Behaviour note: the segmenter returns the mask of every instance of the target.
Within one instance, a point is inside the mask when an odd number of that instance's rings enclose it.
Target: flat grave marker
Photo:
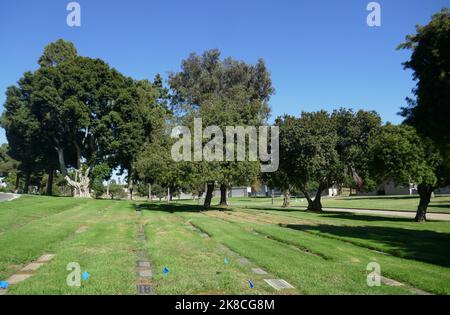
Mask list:
[[[294,287],[286,281],[282,279],[264,279],[264,281],[277,290],[277,291],[285,289],[294,289]]]
[[[259,275],[266,275],[267,273],[266,271],[260,268],[252,268],[252,272]]]

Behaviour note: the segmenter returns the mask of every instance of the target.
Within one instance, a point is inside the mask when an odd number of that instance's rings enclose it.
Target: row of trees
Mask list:
[[[51,194],[53,175],[57,169],[74,191],[75,196],[88,197],[94,181],[109,179],[112,169],[117,168],[128,173],[129,190],[132,194],[133,166],[137,155],[143,146],[150,141],[153,128],[163,121],[168,112],[161,77],[157,76],[153,82],[133,80],[124,76],[101,60],[78,56],[76,49],[72,43],[59,40],[47,46],[39,60],[40,68],[34,72],[26,72],[17,85],[8,88],[6,94],[5,110],[2,116],[1,125],[5,128],[9,146],[8,154],[14,159],[20,162],[18,174],[24,177],[23,193],[27,193],[32,175],[44,171],[48,174],[47,194]]]
[[[255,162],[240,164],[231,162],[226,164],[201,162],[192,165],[185,163],[176,163],[171,159],[170,150],[173,141],[170,137],[170,130],[177,124],[189,125],[195,117],[202,116],[204,124],[221,126],[232,125],[260,125],[265,123],[269,113],[268,100],[273,91],[269,74],[262,59],[255,66],[228,58],[222,61],[218,50],[207,51],[201,56],[193,54],[183,62],[181,71],[170,76],[169,81],[171,93],[164,86],[161,78],[158,74],[152,83],[146,80],[139,81],[126,77],[101,60],[79,56],[73,44],[62,39],[48,45],[39,59],[39,69],[33,72],[26,72],[16,86],[9,87],[1,121],[9,143],[8,156],[18,161],[16,190],[22,181],[23,190],[26,194],[36,174],[48,173],[47,195],[52,193],[54,175],[62,176],[77,197],[89,197],[93,190],[101,191],[102,183],[110,178],[114,169],[127,173],[129,194],[132,199],[133,183],[157,184],[168,188],[170,196],[184,189],[200,195],[206,188],[207,194],[205,206],[209,208],[215,183],[219,183],[226,199],[226,188],[233,183],[249,184],[258,177],[259,164]]]
[[[289,191],[295,187],[305,195],[310,210],[321,210],[320,198],[322,190],[337,184],[355,185],[360,188],[372,189],[378,184],[390,179],[398,184],[417,184],[420,200],[415,221],[425,221],[427,208],[434,189],[450,184],[450,13],[448,9],[444,9],[432,17],[431,22],[425,26],[417,26],[416,34],[407,36],[406,41],[397,48],[412,50],[411,59],[404,63],[404,67],[413,71],[413,77],[417,84],[413,91],[415,98],[407,98],[408,107],[402,108],[401,115],[406,118],[402,125],[396,126],[389,124],[381,127],[379,117],[374,113],[360,111],[355,114],[347,110],[334,111],[331,115],[323,111],[315,113],[303,113],[300,118],[289,116],[279,117],[275,122],[280,128],[280,169],[276,174],[266,175],[266,180],[274,185],[283,189],[285,193],[284,206],[288,205]],[[315,187],[317,192],[314,200],[309,196],[308,189],[311,185]]]
[[[352,110],[340,109],[330,114],[324,111],[309,113],[303,112],[299,118],[287,115],[276,119],[276,124],[280,129],[280,166],[278,171],[272,174],[264,174],[263,179],[273,187],[278,187],[282,189],[284,196],[284,207],[289,206],[289,195],[292,190],[300,191],[308,201],[308,210],[322,211],[321,196],[323,191],[333,186],[338,185],[360,189],[372,190],[377,187],[369,174],[369,153],[367,149],[370,134],[381,126],[381,120],[378,114],[374,112],[360,111],[355,114]],[[316,190],[315,197],[310,196],[310,190]]]
[[[283,190],[285,197],[284,206],[288,206],[290,193],[295,190],[305,195],[309,210],[321,211],[321,192],[334,185],[370,190],[387,179],[402,184],[417,183],[421,199],[416,221],[425,221],[427,207],[433,190],[449,182],[449,107],[449,10],[444,10],[434,16],[429,25],[417,28],[417,34],[409,36],[399,48],[412,49],[411,60],[405,63],[405,68],[412,69],[418,86],[413,91],[416,97],[401,111],[406,120],[402,126],[382,125],[380,117],[374,112],[341,109],[331,112],[302,113],[300,117],[285,115],[274,120],[280,131],[280,166],[277,172],[261,174],[259,162],[175,162],[171,157],[171,147],[175,140],[169,135],[175,125],[193,126],[194,118],[201,117],[205,126],[254,126],[266,125],[270,114],[269,100],[274,91],[269,72],[263,60],[251,65],[231,58],[221,59],[219,50],[209,50],[201,55],[192,54],[182,62],[180,71],[170,74],[167,89],[158,74],[153,81],[133,79],[125,76],[101,60],[80,56],[72,43],[60,40],[48,45],[39,59],[39,70],[25,73],[16,86],[7,89],[1,124],[6,131],[9,147],[2,149],[10,160],[7,168],[16,168],[16,187],[22,181],[25,194],[36,175],[46,173],[47,194],[52,194],[54,174],[64,179],[76,196],[87,197],[102,190],[104,181],[110,179],[113,169],[126,173],[129,198],[133,197],[133,184],[140,192],[163,187],[168,198],[182,191],[205,197],[204,206],[210,209],[214,188],[221,188],[221,206],[227,206],[227,189],[232,185],[248,185],[260,181]],[[203,139],[204,144],[212,139]]]

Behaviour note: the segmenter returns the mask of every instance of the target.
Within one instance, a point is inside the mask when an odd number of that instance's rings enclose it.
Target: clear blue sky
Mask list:
[[[403,70],[401,64],[410,54],[405,51],[396,51],[396,46],[404,40],[406,34],[414,33],[416,24],[426,24],[433,13],[450,4],[450,0],[381,0],[382,25],[378,28],[369,28],[366,23],[368,0],[290,0],[130,0],[126,1],[108,0],[78,0],[81,7],[81,28],[69,28],[66,23],[68,0],[2,0],[0,6],[0,111],[5,98],[4,94],[6,87],[15,83],[25,71],[37,69],[37,60],[46,44],[60,38],[73,41],[81,55],[103,59],[123,73],[137,79],[152,78],[158,72],[166,78],[168,72],[179,70],[180,62],[191,52],[200,52],[212,48],[219,48],[223,55],[253,63],[260,57],[264,58],[271,72],[276,94],[271,101],[273,117],[286,113],[297,115],[303,110],[309,111],[345,107],[369,109],[379,111],[384,121],[398,123],[402,120],[397,114],[414,85],[410,72]],[[0,143],[6,142],[3,130],[0,130]]]

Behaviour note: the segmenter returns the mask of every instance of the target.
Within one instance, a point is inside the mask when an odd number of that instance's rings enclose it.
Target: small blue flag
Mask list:
[[[0,288],[3,289],[7,289],[9,285],[10,284],[6,281],[0,281]]]
[[[86,271],[82,273],[82,276],[83,280],[87,281],[90,277],[90,274]]]
[[[167,275],[169,273],[169,269],[166,267],[164,267],[163,272],[164,275]]]
[[[229,264],[229,261],[227,257],[225,257],[224,260],[224,264]]]
[[[251,280],[250,277],[248,280],[250,288],[253,289],[254,288],[254,284]]]

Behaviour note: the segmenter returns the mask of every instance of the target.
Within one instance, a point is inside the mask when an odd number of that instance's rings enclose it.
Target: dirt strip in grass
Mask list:
[[[136,257],[136,289],[138,295],[154,295],[155,291],[152,285],[152,281],[153,273],[151,262],[149,261],[147,253],[142,248],[147,240],[147,238],[145,233],[144,224],[140,221],[137,226],[136,240],[139,246]],[[142,211],[138,204],[136,206],[136,213],[138,217],[142,216]]]
[[[278,294],[275,290],[265,283],[262,278],[252,274],[252,265],[242,265],[238,260],[231,257],[229,252],[224,250],[214,238],[201,236],[201,232],[195,231],[189,223],[192,215],[184,216],[169,212],[151,211],[144,211],[144,215],[148,220],[145,227],[148,240],[146,248],[153,264],[155,273],[153,277],[156,291],[160,294]],[[249,286],[249,278],[253,281],[254,289]],[[194,217],[203,215],[192,213]],[[168,272],[164,274],[163,269],[167,268]]]
[[[53,251],[57,256],[52,262],[42,267],[36,275],[12,288],[9,294],[136,294],[135,277],[135,268],[136,242],[135,237],[136,217],[131,210],[132,204],[125,202],[105,202],[102,208],[95,210],[91,208],[84,211],[86,215],[81,216],[77,219],[89,228],[83,232],[59,242],[54,243],[52,247]],[[66,266],[72,262],[79,264],[82,272],[87,271],[91,277],[82,281],[81,287],[72,287],[67,285],[66,279],[69,273]]]

